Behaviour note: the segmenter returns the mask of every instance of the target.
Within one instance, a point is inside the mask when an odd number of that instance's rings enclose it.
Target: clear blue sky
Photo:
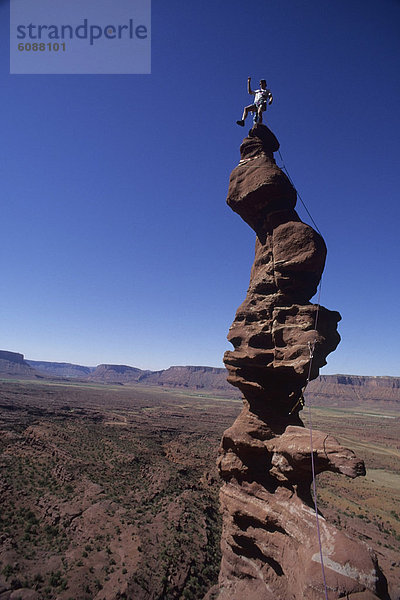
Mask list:
[[[245,79],[265,77],[275,97],[267,122],[280,140],[282,154],[289,172],[325,238],[329,251],[322,292],[322,304],[343,314],[339,329],[343,340],[322,372],[399,376],[399,208],[400,2],[391,0],[264,0],[247,9],[241,0],[202,1],[152,0],[152,75],[64,76],[9,75],[9,3],[0,0],[0,117],[1,121],[0,168],[2,203],[0,230],[1,257],[0,348],[24,353],[30,359],[74,362],[82,364],[121,363],[155,370],[179,364],[222,366],[222,353],[231,346],[225,338],[238,306],[245,297],[254,253],[255,233],[225,205],[229,176],[239,159],[239,146],[245,132],[234,124],[248,100]],[[299,216],[308,221],[300,205]]]

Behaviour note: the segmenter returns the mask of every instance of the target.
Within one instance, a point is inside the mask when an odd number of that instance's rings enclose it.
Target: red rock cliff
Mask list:
[[[310,372],[310,379],[316,378],[328,354],[336,348],[340,339],[337,331],[338,313],[310,303],[322,275],[326,254],[325,243],[320,235],[300,219],[295,210],[296,192],[287,177],[276,164],[273,154],[280,147],[277,139],[266,126],[258,124],[253,127],[241,145],[241,161],[231,174],[227,202],[256,232],[255,257],[246,298],[238,310],[227,337],[235,349],[225,353],[224,361],[229,373],[228,381],[243,392],[244,408],[235,422],[223,435],[218,465],[223,482],[220,497],[223,516],[222,559],[218,585],[207,594],[207,600],[321,600],[325,595],[314,509],[310,489],[312,480],[310,442],[310,434],[299,417],[301,395]],[[371,551],[363,544],[350,539],[326,522],[321,514],[319,521],[328,597],[357,599],[388,598],[386,582]],[[335,438],[314,430],[313,451],[316,472],[333,471],[352,477],[365,474],[364,464],[351,451],[340,446]],[[310,346],[315,346],[313,359],[310,367]]]

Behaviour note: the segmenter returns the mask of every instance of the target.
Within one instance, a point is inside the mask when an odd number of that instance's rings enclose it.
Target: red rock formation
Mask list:
[[[236,422],[223,434],[218,465],[223,484],[220,497],[223,516],[222,552],[223,556],[218,584],[205,598],[223,600],[321,600],[325,594],[315,516],[310,489],[312,480],[310,434],[299,417],[301,406],[300,399],[308,378],[315,379],[328,354],[335,349],[340,339],[336,328],[341,315],[309,302],[317,289],[325,263],[326,249],[322,236],[301,221],[295,210],[296,192],[289,180],[276,164],[272,154],[279,149],[279,142],[266,126],[258,124],[253,127],[241,145],[241,161],[231,174],[227,202],[256,232],[255,260],[252,268],[247,296],[237,312],[227,337],[235,349],[225,353],[224,361],[229,373],[228,381],[243,392],[244,407]],[[388,598],[386,582],[371,551],[362,543],[353,541],[326,522],[321,514],[319,523],[329,600],[339,598]],[[365,474],[364,464],[351,451],[340,446],[335,438],[314,430],[313,453],[316,473],[331,471],[354,477]],[[310,349],[314,348],[312,363]]]
[[[26,362],[23,354],[0,350],[0,377],[10,379],[20,378],[29,379],[35,379],[42,378],[41,375]]]

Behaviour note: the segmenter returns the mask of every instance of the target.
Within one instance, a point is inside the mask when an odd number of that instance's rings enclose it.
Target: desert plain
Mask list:
[[[238,397],[197,391],[136,385],[115,385],[76,381],[4,379],[0,381],[0,495],[1,509],[0,532],[0,600],[182,600],[200,600],[217,579],[221,559],[219,545],[221,526],[218,501],[220,484],[215,465],[221,434],[232,424],[243,404]],[[365,461],[368,475],[353,480],[329,473],[317,477],[318,507],[323,516],[355,539],[372,547],[387,578],[392,600],[400,599],[400,468],[399,415],[396,403],[360,399],[352,402],[309,393],[302,417],[307,427],[311,415],[313,427],[331,434]]]

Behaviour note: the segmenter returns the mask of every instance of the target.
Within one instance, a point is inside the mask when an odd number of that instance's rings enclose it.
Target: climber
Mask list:
[[[249,112],[256,113],[255,118],[255,122],[262,123],[262,113],[267,109],[267,104],[271,105],[273,98],[271,91],[267,87],[266,80],[261,78],[260,83],[260,89],[253,91],[251,88],[251,77],[248,77],[248,93],[255,96],[254,103],[244,108],[242,119],[237,121],[237,125],[244,127],[246,118]]]

